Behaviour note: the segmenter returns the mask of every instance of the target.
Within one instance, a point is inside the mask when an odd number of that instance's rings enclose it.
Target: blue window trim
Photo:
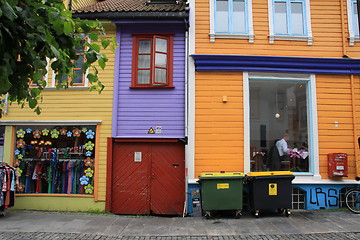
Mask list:
[[[305,6],[306,4],[304,0],[273,0],[272,4],[273,6],[273,16],[274,33],[275,35],[292,36],[307,36],[307,30],[306,32],[307,27],[306,14],[306,8]],[[275,19],[275,3],[277,2],[281,2],[286,3],[287,24],[287,34],[279,33],[275,32],[275,28],[276,24]],[[292,32],[291,25],[292,27],[291,12],[291,3],[302,3],[303,21],[303,30],[304,34],[293,34]]]
[[[295,73],[322,74],[340,74],[347,75],[351,74],[356,75],[360,75],[360,59],[332,58],[315,58],[293,57],[262,56],[230,55],[191,55],[195,61],[195,67],[196,71],[238,71],[261,72]]]
[[[219,34],[217,33],[224,34],[249,34],[248,12],[248,1],[246,0],[228,0],[228,17],[229,31],[227,32],[220,32],[216,30],[216,23],[217,21],[216,16],[217,10],[216,5],[217,0],[213,0],[214,2],[214,16],[215,30],[215,34]],[[233,29],[233,2],[236,1],[240,1],[245,3],[245,32],[234,32]]]

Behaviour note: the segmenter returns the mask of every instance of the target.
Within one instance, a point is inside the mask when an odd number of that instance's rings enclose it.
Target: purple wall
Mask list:
[[[143,24],[118,24],[117,37],[120,42],[118,54],[116,58],[119,63],[115,68],[115,84],[113,128],[113,137],[134,138],[181,138],[185,137],[185,42],[184,24],[169,24],[159,23]],[[173,74],[173,84],[175,88],[171,89],[130,89],[131,84],[132,64],[132,33],[175,33],[174,39]],[[162,127],[161,133],[153,134],[148,134],[150,127],[155,129],[157,125]]]

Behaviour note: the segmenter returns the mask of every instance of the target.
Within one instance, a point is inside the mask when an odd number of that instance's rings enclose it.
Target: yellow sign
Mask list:
[[[277,183],[269,183],[269,195],[277,195]]]
[[[217,189],[229,189],[229,183],[218,183],[217,185]]]
[[[155,134],[155,132],[153,128],[151,126],[148,132],[148,134]]]

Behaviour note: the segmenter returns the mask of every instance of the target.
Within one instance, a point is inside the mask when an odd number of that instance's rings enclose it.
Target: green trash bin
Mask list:
[[[201,188],[201,203],[202,209],[206,218],[210,218],[212,211],[219,210],[234,210],[236,218],[240,218],[243,205],[243,186],[244,174],[239,172],[231,172],[227,173],[204,173],[199,177],[199,181]]]
[[[292,181],[295,177],[292,172],[288,171],[275,171],[271,172],[252,172],[247,174],[246,178],[246,182],[249,187],[250,199],[250,203],[251,209],[254,213],[256,217],[259,217],[260,211],[263,210],[271,210],[273,209],[278,211],[278,213],[285,213],[286,216],[289,216],[292,202]]]

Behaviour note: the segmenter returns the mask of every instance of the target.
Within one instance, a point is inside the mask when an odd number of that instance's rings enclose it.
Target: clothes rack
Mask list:
[[[0,216],[5,216],[6,212],[6,210],[10,207],[14,206],[15,199],[15,195],[16,187],[18,183],[18,179],[15,168],[3,162],[0,162]]]

